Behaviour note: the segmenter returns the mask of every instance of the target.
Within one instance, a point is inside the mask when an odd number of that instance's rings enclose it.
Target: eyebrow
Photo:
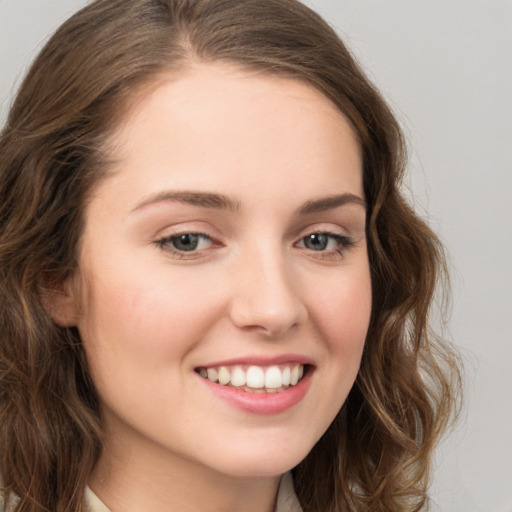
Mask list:
[[[143,199],[132,211],[141,209],[149,205],[161,202],[176,201],[205,208],[224,210],[235,211],[240,210],[240,203],[226,195],[216,193],[212,193],[189,191],[163,191]]]
[[[299,208],[298,213],[300,215],[308,215],[332,209],[348,204],[356,204],[361,206],[366,210],[367,206],[366,201],[362,198],[353,194],[345,193],[346,194],[334,195],[306,202],[304,205]]]
[[[238,211],[242,208],[240,202],[224,194],[204,192],[188,191],[164,191],[149,196],[144,199],[133,208],[132,212],[139,210],[147,206],[161,202],[176,201],[205,208],[233,211]],[[348,204],[356,204],[361,206],[366,209],[366,203],[364,199],[353,194],[346,193],[344,194],[334,195],[309,201],[304,204],[296,212],[299,216],[308,215],[336,208]]]

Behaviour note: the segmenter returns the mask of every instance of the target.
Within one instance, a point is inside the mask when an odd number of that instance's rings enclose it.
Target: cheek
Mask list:
[[[182,398],[187,396],[184,377],[191,369],[188,356],[205,336],[211,323],[211,304],[208,298],[188,288],[183,288],[179,291],[170,283],[161,278],[153,279],[146,273],[141,272],[132,279],[117,279],[120,274],[111,273],[108,280],[96,281],[92,284],[89,302],[90,306],[79,327],[89,363],[92,378],[104,405],[109,409],[119,411],[121,415],[134,408],[144,415],[150,416],[161,407],[156,401],[172,403],[177,407]]]
[[[138,366],[145,361],[157,364],[185,354],[195,346],[201,339],[215,315],[215,306],[221,302],[207,293],[199,293],[197,287],[190,280],[178,278],[166,279],[160,274],[156,275],[142,269],[128,274],[120,267],[105,274],[108,278],[90,280],[91,284],[87,302],[88,306],[79,328],[87,348],[99,356],[108,353],[113,359],[120,358],[127,360],[131,355]]]
[[[315,309],[315,321],[332,355],[336,356],[336,360],[358,370],[370,320],[372,299],[371,283],[369,270],[367,265],[361,267],[358,271],[337,280],[333,280],[329,282],[324,292],[318,297]]]
[[[311,318],[318,341],[317,345],[323,349],[323,357],[319,358],[317,373],[318,392],[312,396],[314,402],[308,414],[309,420],[308,424],[311,429],[313,438],[318,439],[323,435],[344,404],[358,374],[370,319],[372,296],[368,266],[362,264],[357,272],[340,272],[338,276],[325,282],[323,288],[315,288],[317,293],[311,295],[315,302],[311,302]]]

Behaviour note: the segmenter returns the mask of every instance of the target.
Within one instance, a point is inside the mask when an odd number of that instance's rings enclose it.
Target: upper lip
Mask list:
[[[264,356],[260,355],[242,356],[208,363],[203,365],[199,365],[198,368],[204,368],[224,366],[245,365],[267,366],[287,364],[287,363],[291,363],[314,366],[314,360],[310,357],[300,354],[293,354],[289,353],[287,354],[283,354],[276,356]]]

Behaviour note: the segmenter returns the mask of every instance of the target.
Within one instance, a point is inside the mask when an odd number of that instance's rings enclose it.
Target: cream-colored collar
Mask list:
[[[111,512],[106,506],[96,495],[89,487],[86,487],[85,492],[86,512]]]
[[[291,472],[287,472],[282,476],[278,493],[276,509],[275,512],[303,512],[295,492]]]
[[[281,479],[277,500],[277,504],[275,512],[302,512],[301,508],[295,493],[291,473],[285,473]],[[106,505],[93,493],[91,489],[87,487],[85,492],[86,508],[87,512],[110,512]]]

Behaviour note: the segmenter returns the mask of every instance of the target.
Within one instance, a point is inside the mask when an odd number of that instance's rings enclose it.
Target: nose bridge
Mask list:
[[[306,308],[300,297],[291,262],[283,248],[278,244],[267,244],[256,244],[247,249],[240,257],[233,280],[234,286],[231,308],[231,315],[233,323],[241,328],[247,328],[258,329],[271,336],[281,336],[294,326],[303,322],[307,316]]]

